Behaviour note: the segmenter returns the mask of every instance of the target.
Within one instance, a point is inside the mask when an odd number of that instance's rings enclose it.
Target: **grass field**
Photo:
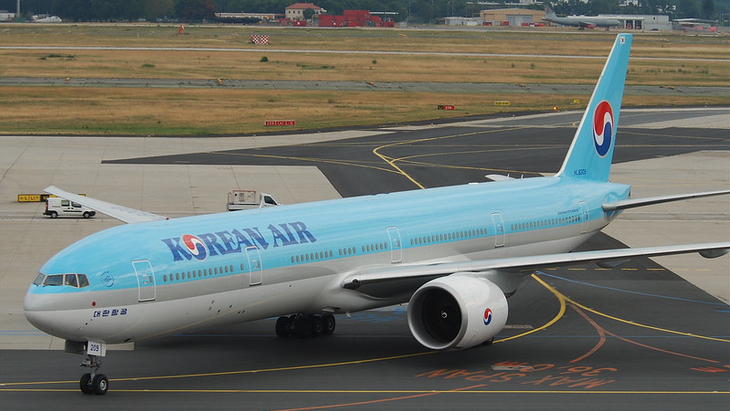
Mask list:
[[[178,35],[176,26],[96,25],[0,25],[0,46],[27,46],[39,49],[0,49],[0,77],[191,79],[233,79],[380,82],[548,84],[594,84],[612,44],[615,32],[508,31],[393,30],[387,29],[351,30],[217,26],[187,27],[183,36]],[[493,94],[416,92],[358,91],[247,90],[219,88],[144,88],[26,87],[8,86],[0,88],[0,133],[164,135],[203,135],[259,133],[266,130],[264,120],[297,119],[297,128],[313,129],[340,126],[380,124],[493,113],[500,111],[546,110],[552,107],[575,107],[573,100],[587,101],[588,95],[512,93]],[[726,59],[729,37],[646,34],[636,34],[626,84],[669,88],[682,86],[723,87],[730,85],[730,60]],[[626,96],[624,105],[729,105],[730,94],[717,96],[677,94],[671,97]],[[199,50],[83,50],[43,49],[47,47],[187,47]],[[377,54],[390,51],[510,54],[505,56],[410,54]],[[265,47],[250,44],[250,34],[269,34],[271,43]],[[374,53],[359,54],[306,52],[318,50],[356,50]],[[458,109],[450,112],[435,109],[440,104],[454,104]],[[598,56],[590,59],[566,59],[570,55]],[[498,100],[509,100],[510,107],[493,105]],[[281,52],[282,48],[304,52]]]

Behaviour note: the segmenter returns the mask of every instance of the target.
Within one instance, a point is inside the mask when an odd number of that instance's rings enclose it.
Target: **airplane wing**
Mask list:
[[[542,255],[462,262],[451,262],[427,264],[405,265],[389,268],[375,268],[357,273],[345,278],[341,286],[347,289],[356,289],[363,285],[399,280],[444,276],[456,273],[472,273],[476,274],[493,270],[514,270],[535,269],[545,267],[571,265],[590,262],[601,263],[618,260],[624,260],[634,257],[651,257],[698,252],[705,258],[714,258],[722,256],[730,251],[730,242],[710,243],[636,248],[618,249]]]
[[[603,204],[602,207],[605,212],[609,212],[650,205],[680,200],[727,194],[730,194],[730,190],[721,190],[717,191],[703,192],[695,193],[670,195],[637,199],[624,200],[611,203]]]
[[[161,216],[143,211],[111,203],[96,199],[67,192],[54,186],[48,186],[44,191],[62,198],[78,203],[126,223],[134,223],[164,220],[169,218]]]

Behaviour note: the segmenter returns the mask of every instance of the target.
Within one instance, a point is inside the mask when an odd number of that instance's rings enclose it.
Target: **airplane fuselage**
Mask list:
[[[360,270],[428,262],[440,263],[568,252],[606,225],[617,213],[604,213],[602,203],[628,198],[629,186],[608,183],[576,181],[569,178],[546,177],[447,187],[142,223],[110,228],[79,241],[47,262],[26,296],[25,308],[28,319],[42,331],[73,341],[129,342],[212,326],[254,320],[296,312],[317,313],[340,313],[404,303],[425,280],[413,279],[371,290],[354,291],[342,287],[343,279]],[[85,274],[89,284],[85,286],[39,284],[51,277],[66,274]],[[519,273],[495,273],[492,279],[507,294],[514,292],[515,282],[504,277],[521,278]]]
[[[614,27],[619,27],[622,23],[617,19],[613,19],[597,17],[576,16],[564,17],[549,16],[542,19],[544,20],[558,25],[577,27],[603,27],[607,28]]]

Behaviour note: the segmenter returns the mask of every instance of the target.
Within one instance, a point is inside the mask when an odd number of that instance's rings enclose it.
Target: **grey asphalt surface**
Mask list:
[[[541,271],[526,281],[510,302],[510,319],[495,345],[462,351],[437,353],[425,351],[409,334],[403,307],[340,316],[334,336],[303,340],[275,338],[273,319],[137,343],[133,351],[110,351],[102,369],[110,378],[111,392],[102,398],[78,393],[79,357],[54,350],[0,349],[0,401],[5,409],[74,409],[100,406],[107,410],[148,409],[211,409],[281,410],[300,409],[426,410],[447,409],[538,409],[549,410],[632,409],[655,410],[724,409],[729,401],[730,351],[730,307],[660,263],[638,258],[616,269],[604,270],[591,265]],[[94,175],[100,188],[105,186],[105,170],[126,175],[118,198],[104,198],[157,213],[178,190],[194,197],[202,184],[231,189],[214,178],[194,181],[192,176],[210,171],[272,169],[279,173],[290,168],[301,171],[316,165],[341,197],[416,188],[409,180],[391,171],[373,153],[374,149],[398,161],[398,165],[426,187],[483,180],[488,172],[534,175],[556,171],[569,145],[577,115],[564,112],[558,115],[515,117],[436,126],[410,126],[368,130],[331,139],[316,134],[291,137],[290,145],[277,136],[212,139],[142,138],[118,139],[127,149],[103,145],[109,138],[0,138],[9,160],[0,189],[3,195],[25,188],[34,177],[15,181],[16,169],[38,158],[22,154],[40,145],[50,146],[47,170],[42,163],[31,164],[36,175],[64,173],[64,162],[51,161],[51,157],[70,158],[77,174]],[[634,194],[640,197],[655,190],[677,192],[702,191],[705,184],[728,188],[729,110],[626,112],[622,120],[612,178],[622,179],[634,171],[641,177]],[[631,225],[649,223],[638,236],[682,234],[677,243],[699,235],[709,241],[728,240],[728,199],[674,203],[673,220],[656,220],[626,213]],[[20,255],[42,252],[31,248],[47,241],[26,239],[22,233],[46,232],[56,243],[108,223],[104,220],[78,221],[46,220],[25,214],[26,207],[1,224],[11,230],[2,252],[5,286],[11,273],[32,279],[32,268],[15,263]],[[715,267],[723,276],[715,286],[727,287],[728,257],[710,262],[685,255],[682,261],[700,271]],[[595,237],[585,248],[617,247],[636,238],[621,231]],[[171,196],[143,207],[137,196],[159,178]],[[97,184],[68,182],[98,198]],[[0,339],[7,339],[32,330],[14,329],[0,332]],[[677,119],[695,128],[663,128]],[[3,196],[0,211],[17,208]],[[689,227],[682,225],[686,209],[692,213]],[[255,184],[255,174],[248,174],[245,184]],[[102,147],[102,160],[90,155]],[[181,181],[180,169],[193,171]],[[23,237],[22,247],[8,241]],[[528,330],[540,330],[511,340]]]

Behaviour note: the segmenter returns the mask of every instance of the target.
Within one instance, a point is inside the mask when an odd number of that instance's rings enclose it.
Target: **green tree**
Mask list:
[[[144,11],[144,16],[147,20],[153,21],[158,18],[163,17],[171,17],[174,13],[174,0],[145,0]]]
[[[91,2],[91,0],[55,0],[51,9],[53,14],[57,15],[65,20],[80,21],[90,21],[93,17],[93,12]]]
[[[701,14],[702,18],[706,19],[710,19],[714,17],[715,13],[715,1],[713,0],[702,0],[701,7]]]
[[[678,18],[698,18],[700,14],[698,5],[696,0],[679,0],[677,5],[676,16]]]
[[[178,18],[188,21],[200,21],[206,19],[211,19],[215,18],[215,14],[217,11],[217,5],[211,0],[179,0],[175,6],[175,11]]]
[[[308,8],[303,11],[303,16],[305,20],[311,20],[316,13],[314,9],[310,8]]]
[[[123,1],[113,0],[91,0],[91,5],[94,18],[101,20],[107,20],[122,19],[132,21],[141,18],[144,12],[144,0],[127,0]]]

